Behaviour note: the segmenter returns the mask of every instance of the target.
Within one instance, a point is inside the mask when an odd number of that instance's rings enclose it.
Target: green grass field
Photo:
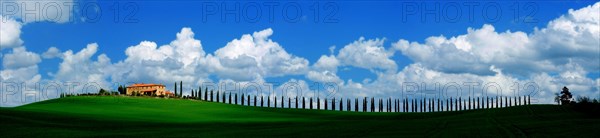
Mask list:
[[[0,135],[5,136],[32,137],[66,137],[78,136],[111,137],[115,136],[182,137],[193,136],[244,137],[315,136],[319,137],[332,136],[372,137],[457,136],[491,136],[495,137],[520,136],[555,137],[596,137],[600,128],[600,118],[583,113],[577,112],[567,107],[552,105],[536,105],[513,107],[501,109],[494,109],[451,112],[427,113],[364,113],[291,109],[282,109],[251,107],[199,101],[175,99],[164,99],[132,97],[90,97],[72,97],[50,100],[12,108],[0,108]]]

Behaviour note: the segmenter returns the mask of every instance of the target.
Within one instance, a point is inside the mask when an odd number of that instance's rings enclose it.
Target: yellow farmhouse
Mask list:
[[[173,93],[170,92],[165,89],[166,88],[165,85],[159,84],[147,84],[142,83],[138,84],[135,84],[131,85],[126,88],[127,95],[131,95],[136,94],[138,93],[142,95],[155,96],[173,96]]]

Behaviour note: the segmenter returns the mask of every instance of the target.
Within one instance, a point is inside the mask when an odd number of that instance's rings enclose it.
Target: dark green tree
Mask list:
[[[569,93],[569,89],[565,86],[566,87],[563,87],[561,92],[559,93],[561,94],[560,99],[562,105],[566,105],[571,103],[572,95],[570,91]]]
[[[245,94],[243,93],[241,96],[241,104],[244,105]]]
[[[177,98],[178,96],[178,94],[177,89],[178,91],[177,86],[177,82],[175,82],[174,87],[174,94]]]
[[[310,109],[313,109],[313,97],[310,97],[310,102],[309,103]]]
[[[315,109],[320,110],[320,97],[317,97],[317,108]]]
[[[124,91],[125,88],[121,85],[119,85],[118,90],[119,94],[125,94],[125,89]]]
[[[183,96],[182,92],[183,92],[182,86],[183,88],[182,83],[182,81],[180,81],[180,82],[179,86],[180,84],[179,91],[180,92],[179,96],[182,97]]]
[[[110,95],[110,92],[101,88],[98,93],[100,95]]]
[[[324,110],[328,110],[328,102],[326,97],[324,100]]]

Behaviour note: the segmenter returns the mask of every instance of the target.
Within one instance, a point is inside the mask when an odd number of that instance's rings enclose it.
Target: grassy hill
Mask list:
[[[551,105],[533,105],[496,109],[432,113],[364,113],[291,109],[282,109],[251,107],[189,100],[124,97],[72,97],[50,100],[12,108],[0,108],[0,135],[5,136],[43,137],[50,136],[62,137],[67,136],[148,136],[152,137],[163,136],[245,136],[269,137],[288,136],[351,136],[355,137],[374,136],[500,136],[534,136],[571,137],[575,136],[594,137],[600,127],[600,118],[575,111],[567,107]]]

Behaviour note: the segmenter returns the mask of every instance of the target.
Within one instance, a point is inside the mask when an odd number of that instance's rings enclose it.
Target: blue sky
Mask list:
[[[18,15],[11,15],[4,6],[1,13],[21,23],[20,34],[21,45],[29,51],[41,55],[53,46],[63,52],[71,49],[74,53],[87,48],[88,44],[95,43],[99,46],[88,62],[98,61],[98,55],[105,54],[110,60],[109,67],[128,58],[125,52],[129,47],[137,46],[141,41],[151,41],[160,46],[167,45],[176,39],[176,35],[185,27],[192,29],[194,38],[201,41],[202,52],[212,55],[235,39],[241,39],[242,35],[272,29],[272,34],[267,38],[275,42],[289,54],[307,61],[307,69],[298,73],[283,73],[283,75],[271,75],[268,71],[260,76],[261,81],[286,83],[291,79],[309,82],[319,82],[307,77],[308,72],[331,71],[342,81],[337,83],[350,90],[354,82],[366,86],[376,87],[386,84],[390,81],[382,77],[409,71],[404,69],[414,65],[423,69],[446,74],[467,74],[481,77],[492,76],[495,71],[488,69],[492,66],[501,68],[503,74],[518,81],[535,81],[536,74],[543,73],[555,77],[561,74],[568,74],[568,69],[554,69],[538,67],[527,68],[526,63],[506,62],[496,63],[492,61],[482,65],[483,70],[465,70],[461,68],[445,67],[442,60],[436,61],[417,59],[419,55],[410,52],[410,48],[393,47],[400,40],[426,45],[428,38],[442,36],[446,38],[469,34],[468,28],[475,30],[485,30],[483,25],[491,25],[496,33],[513,32],[522,32],[528,36],[541,36],[534,30],[546,28],[550,22],[568,14],[569,9],[575,10],[594,5],[594,1],[557,1],[543,2],[539,1],[481,2],[468,2],[460,1],[448,2],[374,1],[335,1],[331,2],[311,1],[246,2],[242,1],[214,2],[194,1],[125,1],[111,2],[77,1],[80,7],[69,13],[73,21],[60,21],[44,20],[26,21]],[[339,56],[340,50],[354,42],[359,41],[362,36],[365,41],[377,39],[384,40],[381,45],[396,68],[391,71],[387,68],[362,62],[342,61],[335,71],[314,69],[315,65],[322,56],[330,55],[330,47],[335,46],[332,54]],[[61,80],[54,76],[60,69],[63,58],[43,58],[37,65],[37,72],[43,80]],[[581,63],[584,79],[591,80],[589,88],[580,88],[581,91],[587,91],[587,95],[593,95],[598,93],[597,83],[600,73],[598,66],[593,63]],[[567,54],[559,60],[552,60],[553,55],[540,55],[530,60],[536,63],[550,61],[552,65],[569,67],[567,62],[575,64],[587,58],[594,59],[600,52],[592,51],[591,56],[581,58]],[[242,81],[226,77],[217,72],[207,72],[208,77],[190,79],[197,83],[206,78],[216,81],[227,80]],[[367,95],[384,96],[394,95],[390,93],[379,93],[357,92],[353,94],[342,94],[342,96],[363,96]],[[127,78],[121,81],[149,81],[139,79],[148,78],[163,83],[172,82],[150,77]],[[104,73],[102,78],[108,82],[118,81],[105,71],[98,71]],[[235,7],[237,3],[240,7],[224,17],[220,15],[227,8]],[[11,54],[11,48],[19,46],[3,46],[2,55]],[[273,20],[268,19],[270,10],[267,5],[277,5],[273,10]],[[298,6],[303,14],[297,16],[297,20],[288,21],[295,18],[297,13],[293,6]],[[598,40],[592,40],[592,44],[581,44],[593,48]],[[471,16],[467,5],[475,5]],[[477,65],[465,64],[461,66],[477,68]],[[91,21],[96,15],[101,15],[99,20]],[[255,17],[259,17],[255,22],[246,20]],[[81,8],[92,3],[92,8]],[[498,18],[494,21],[492,16],[497,14]],[[571,85],[567,82],[555,85]],[[428,8],[435,14],[428,14]],[[239,16],[240,20],[236,21],[234,16]],[[215,6],[218,10],[209,10]],[[563,45],[557,44],[558,50]],[[548,92],[547,97],[555,92]],[[554,90],[550,86],[547,91]],[[10,69],[3,65],[3,69]],[[117,6],[119,11],[114,11]],[[286,10],[286,6],[292,7]],[[317,14],[315,7],[319,10]]]

